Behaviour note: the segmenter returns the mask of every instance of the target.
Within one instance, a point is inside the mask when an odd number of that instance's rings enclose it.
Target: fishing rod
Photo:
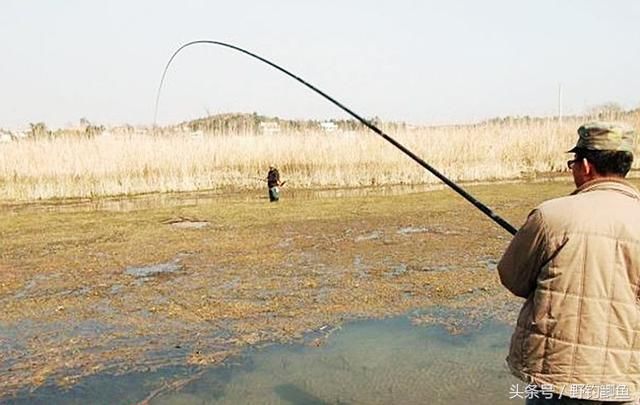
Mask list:
[[[187,47],[198,44],[205,44],[218,45],[224,47],[229,48],[254,58],[276,69],[299,82],[320,95],[356,119],[365,126],[400,150],[430,172],[507,231],[513,235],[517,232],[516,228],[466,191],[408,149],[374,125],[357,114],[327,94],[296,75],[276,64],[256,54],[234,45],[222,42],[210,40],[197,40],[186,43],[178,48],[173,54],[165,66],[158,89],[156,100],[154,118],[154,127],[156,126],[158,107],[161,89],[169,67],[171,63],[181,50]]]
[[[268,181],[268,178],[253,177],[249,177],[250,179],[259,181],[266,182]],[[280,181],[280,186],[282,186],[287,182],[286,180],[281,182]]]

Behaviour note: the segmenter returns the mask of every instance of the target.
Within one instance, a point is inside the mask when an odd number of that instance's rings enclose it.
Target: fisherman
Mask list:
[[[579,127],[577,144],[568,152],[575,155],[567,163],[577,188],[568,196],[546,201],[531,211],[526,222],[510,243],[498,265],[501,283],[514,294],[525,299],[512,337],[507,363],[512,373],[527,383],[531,395],[526,396],[526,404],[570,404],[633,403],[640,395],[640,192],[624,178],[632,165],[635,134],[632,127],[618,123],[592,122]]]
[[[280,180],[280,175],[278,170],[275,166],[271,165],[269,167],[269,171],[267,175],[267,181],[269,198],[270,202],[277,202],[279,199],[279,193],[280,195],[279,187],[283,184]]]

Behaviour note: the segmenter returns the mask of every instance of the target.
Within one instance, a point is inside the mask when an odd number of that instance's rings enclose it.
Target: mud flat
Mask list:
[[[11,394],[49,384],[71,386],[88,375],[151,372],[167,367],[198,367],[220,363],[246,348],[275,343],[299,342],[316,333],[315,346],[322,346],[329,331],[349,320],[364,318],[384,318],[426,308],[444,308],[464,312],[464,317],[435,316],[428,311],[414,318],[415,323],[438,324],[454,334],[488,317],[508,323],[513,321],[519,303],[500,287],[495,265],[511,236],[451,191],[437,191],[334,196],[325,193],[315,199],[304,193],[284,192],[280,203],[270,204],[262,194],[146,196],[137,200],[105,200],[17,205],[5,204],[0,207],[0,389],[7,399]],[[574,188],[567,181],[471,186],[467,189],[514,225],[519,227],[531,207],[548,198],[567,194]]]

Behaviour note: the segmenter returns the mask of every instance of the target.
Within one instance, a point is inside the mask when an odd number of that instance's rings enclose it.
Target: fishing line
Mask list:
[[[419,164],[430,172],[503,228],[513,235],[517,232],[517,229],[463,189],[426,162],[371,123],[360,116],[330,96],[291,72],[272,62],[256,54],[234,45],[222,42],[209,40],[197,40],[186,43],[178,48],[173,54],[165,66],[160,82],[156,98],[154,117],[154,128],[156,125],[160,94],[167,72],[173,60],[184,48],[198,44],[206,44],[217,45],[235,50],[252,57],[276,69],[299,82],[328,100],[353,117],[368,128],[399,149]]]

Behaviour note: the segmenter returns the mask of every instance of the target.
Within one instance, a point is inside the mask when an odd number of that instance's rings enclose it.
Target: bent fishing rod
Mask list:
[[[234,45],[222,42],[210,40],[197,40],[186,43],[178,48],[173,54],[165,66],[158,89],[156,100],[154,118],[154,128],[156,125],[159,100],[162,86],[171,63],[178,54],[184,49],[190,46],[198,44],[205,44],[216,45],[232,49],[256,59],[272,67],[297,81],[323,97],[344,111],[407,155],[468,201],[511,234],[514,235],[518,230],[481,202],[475,198],[466,191],[394,139],[347,107],[316,87],[296,75],[276,64],[256,54]]]

